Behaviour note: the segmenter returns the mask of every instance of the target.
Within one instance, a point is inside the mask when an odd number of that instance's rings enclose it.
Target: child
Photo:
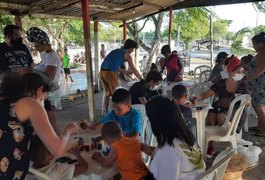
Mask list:
[[[193,129],[192,120],[192,113],[191,108],[188,107],[184,105],[187,99],[188,92],[187,91],[186,87],[182,85],[175,85],[172,89],[172,95],[176,104],[178,105],[183,116],[186,121],[187,125],[193,132],[194,133]]]
[[[34,135],[31,140],[29,151],[29,155],[31,160],[33,163],[33,168],[45,174],[51,178],[52,179],[60,179],[69,180],[73,179],[74,176],[77,176],[87,171],[88,167],[87,163],[80,154],[78,150],[72,150],[72,153],[75,155],[78,162],[77,164],[72,164],[56,162],[52,161],[54,157],[48,150],[38,136]]]
[[[253,56],[249,54],[250,55],[244,56],[241,58],[241,65],[244,69],[244,71],[248,71],[250,64],[254,59],[254,57]]]
[[[110,144],[111,148],[110,152],[107,157],[103,157],[100,152],[95,152],[92,156],[92,158],[100,163],[104,167],[108,167],[115,163],[115,164],[119,171],[122,177],[122,179],[129,180],[150,179],[152,176],[149,171],[142,159],[141,154],[141,143],[136,139],[125,137],[123,135],[122,130],[118,123],[114,121],[110,121],[103,125],[101,132],[102,136],[107,143]]]
[[[158,95],[156,91],[155,91],[157,86],[159,85],[162,80],[162,78],[161,74],[157,71],[152,70],[151,72],[150,70],[146,76],[145,80],[142,80],[133,84],[131,88],[129,90],[130,93],[132,98],[132,104],[146,104],[147,100],[151,97],[155,95]]]
[[[142,118],[140,113],[136,110],[131,108],[131,96],[128,90],[121,88],[115,91],[112,97],[112,102],[113,110],[110,112],[97,123],[93,124],[89,124],[88,127],[93,130],[108,122],[109,121],[116,121],[121,127],[125,136],[138,138],[141,132],[141,124]]]

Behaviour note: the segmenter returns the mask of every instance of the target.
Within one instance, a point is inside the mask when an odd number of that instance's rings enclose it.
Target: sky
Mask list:
[[[252,4],[253,3],[245,3],[243,4],[224,5],[218,6],[212,6],[208,8],[212,10],[213,10],[220,19],[223,19],[232,20],[232,22],[229,28],[228,27],[228,31],[236,32],[244,27],[254,27],[257,25],[265,25],[265,13],[257,13]],[[144,30],[146,32],[152,31],[154,30],[154,26],[152,22],[148,22],[145,27]],[[138,23],[142,25],[143,22]]]

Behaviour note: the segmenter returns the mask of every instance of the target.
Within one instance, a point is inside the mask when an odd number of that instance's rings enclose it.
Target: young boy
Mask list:
[[[88,165],[87,163],[80,154],[80,153],[77,149],[72,151],[78,161],[76,164],[68,164],[67,162],[63,163],[53,161],[54,157],[48,150],[38,136],[34,135],[33,135],[31,139],[29,154],[30,158],[33,163],[33,168],[45,174],[52,179],[58,179],[71,180],[75,176],[81,175],[83,173],[88,170]],[[34,179],[33,177],[29,177],[29,179]]]
[[[141,129],[142,127],[141,123],[142,119],[140,112],[136,110],[131,108],[131,96],[128,90],[121,88],[115,91],[112,97],[113,106],[113,110],[110,112],[97,123],[89,125],[88,126],[89,128],[94,130],[95,129],[108,122],[109,121],[116,121],[121,127],[125,136],[138,138],[141,133]]]
[[[183,115],[183,116],[186,121],[189,128],[192,129],[192,113],[191,108],[188,107],[184,105],[187,99],[188,92],[187,91],[186,87],[182,85],[175,85],[172,89],[172,95],[174,99],[176,104],[179,106],[180,110]]]
[[[152,96],[155,95],[159,95],[157,94],[153,94],[152,91],[154,91],[156,86],[159,85],[162,80],[162,78],[161,74],[157,71],[150,71],[146,76],[145,80],[142,80],[133,84],[129,91],[131,95],[132,99],[132,104],[146,104],[148,99]]]
[[[122,179],[129,180],[151,179],[152,177],[148,169],[142,159],[141,154],[141,143],[136,139],[125,137],[123,135],[122,130],[118,123],[114,121],[110,121],[103,125],[101,132],[102,136],[107,143],[111,146],[110,152],[107,157],[103,157],[100,152],[96,152],[92,155],[92,159],[97,161],[104,167],[108,167],[115,164],[121,175]]]

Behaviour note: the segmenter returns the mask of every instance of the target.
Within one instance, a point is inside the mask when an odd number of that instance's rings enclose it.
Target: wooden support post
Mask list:
[[[21,31],[22,29],[22,19],[20,15],[15,15],[15,26],[16,24],[19,28],[20,26]]]
[[[172,6],[170,7],[169,16],[169,28],[168,41],[168,45],[171,45],[171,41],[172,29],[172,15],[173,13]]]
[[[127,31],[126,22],[124,19],[123,24],[123,42],[124,44],[127,38]]]
[[[94,75],[95,79],[94,77],[95,83],[95,91],[99,91],[100,89],[99,84],[100,86],[99,78],[98,73],[99,75],[99,64],[100,66],[99,58],[100,60],[99,55],[99,48],[98,31],[98,21],[96,18],[94,21],[94,45],[95,49],[94,54],[95,71]]]
[[[92,64],[91,48],[90,41],[90,20],[89,7],[90,1],[88,0],[81,0],[82,8],[82,13],[83,25],[84,33],[85,51],[86,67],[87,79],[88,103],[89,117],[91,121],[94,121],[95,119],[95,109],[94,92],[93,83]]]

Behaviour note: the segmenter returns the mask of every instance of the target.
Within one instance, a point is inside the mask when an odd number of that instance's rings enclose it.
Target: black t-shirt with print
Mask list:
[[[21,68],[26,67],[30,67],[33,62],[33,60],[31,54],[28,49],[24,44],[19,45],[19,46],[12,47],[8,46],[4,41],[4,43],[0,43],[0,73],[2,73],[8,71],[19,72]]]

